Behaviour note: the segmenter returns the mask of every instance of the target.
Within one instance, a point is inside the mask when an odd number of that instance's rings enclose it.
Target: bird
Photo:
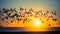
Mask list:
[[[24,24],[27,19],[26,17],[23,21]]]
[[[3,8],[2,11],[5,11],[7,9]]]
[[[10,11],[13,11],[12,7],[11,9],[10,7]]]
[[[49,18],[55,18],[52,16],[48,16],[47,20],[51,19]]]
[[[46,15],[44,12],[44,17]]]
[[[8,19],[8,16],[4,17],[7,19]]]
[[[33,13],[34,10],[32,8],[28,11],[32,11]]]
[[[11,19],[11,24],[13,22]]]
[[[43,20],[42,23],[44,22]]]
[[[20,6],[20,10],[23,10],[22,6],[21,8]]]
[[[47,26],[52,26],[50,24]]]
[[[4,20],[4,18],[1,19]]]
[[[55,16],[56,14],[56,10],[54,14]]]
[[[51,19],[55,21],[58,19]]]
[[[49,13],[48,9],[46,13],[46,14]]]
[[[60,23],[59,24],[60,26]]]
[[[56,10],[54,13],[52,10],[52,14],[56,15]]]

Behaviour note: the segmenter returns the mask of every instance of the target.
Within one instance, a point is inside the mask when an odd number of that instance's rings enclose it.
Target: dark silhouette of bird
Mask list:
[[[46,13],[46,14],[49,13],[48,9]]]
[[[8,16],[7,16],[4,18],[8,20]]]
[[[54,18],[52,15],[50,16],[48,16],[47,20],[51,19],[49,18]]]
[[[60,23],[59,24],[60,26]]]
[[[13,10],[13,11],[17,12],[15,7]]]
[[[5,11],[7,9],[3,8],[2,11]]]
[[[46,15],[44,12],[44,17]]]
[[[54,18],[54,19],[51,20],[57,21],[58,20]]]
[[[50,18],[55,18],[52,16],[52,15],[48,17]]]
[[[52,14],[56,15],[56,10],[54,13],[52,10]]]
[[[23,20],[23,23],[26,23],[24,22],[28,19],[27,18]]]
[[[44,23],[44,21],[41,22]]]
[[[10,7],[10,11],[13,11],[12,7],[11,9]]]
[[[11,20],[11,24],[13,21],[14,20]]]
[[[13,16],[16,16],[18,19],[19,15],[17,13]]]
[[[4,18],[1,19],[4,20]]]
[[[20,8],[21,12],[23,9],[21,6]]]
[[[50,24],[47,26],[52,26]]]
[[[56,14],[56,10],[54,14],[55,16]]]
[[[32,11],[33,13],[34,10],[32,8],[28,11]]]
[[[7,9],[3,12],[6,13],[10,10],[8,9]]]

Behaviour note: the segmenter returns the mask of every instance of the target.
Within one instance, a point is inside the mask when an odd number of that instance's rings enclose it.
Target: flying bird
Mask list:
[[[20,8],[21,12],[23,9],[21,6]]]
[[[47,26],[52,26],[50,24]]]
[[[58,19],[51,19],[55,21]]]

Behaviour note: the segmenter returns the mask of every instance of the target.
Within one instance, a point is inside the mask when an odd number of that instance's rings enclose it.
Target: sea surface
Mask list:
[[[42,32],[53,31],[60,31],[60,27],[53,27],[47,28],[50,30],[42,31],[38,31],[28,30],[24,27],[0,27],[0,32]],[[37,28],[37,30],[38,30],[38,29]]]

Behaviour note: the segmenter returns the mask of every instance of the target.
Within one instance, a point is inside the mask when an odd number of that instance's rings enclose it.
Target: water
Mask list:
[[[45,31],[43,30],[43,31],[39,30],[39,31],[33,31],[33,30],[30,31],[30,30],[24,27],[2,27],[2,28],[0,28],[0,32],[48,32],[48,31],[60,31],[60,27],[50,27],[50,28],[47,28],[48,30]],[[37,29],[38,30],[38,29]]]

